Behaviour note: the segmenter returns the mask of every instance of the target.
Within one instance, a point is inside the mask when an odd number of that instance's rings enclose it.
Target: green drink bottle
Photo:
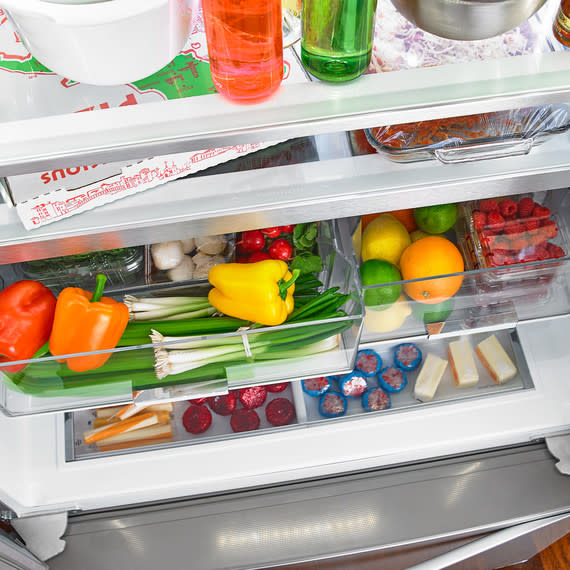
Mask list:
[[[302,25],[301,56],[304,67],[314,76],[325,81],[339,82],[351,80],[361,75],[367,68],[370,62],[373,39],[374,22],[377,0],[303,0],[302,11]]]

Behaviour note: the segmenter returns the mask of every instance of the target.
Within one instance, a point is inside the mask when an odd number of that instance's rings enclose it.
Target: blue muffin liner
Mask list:
[[[347,408],[347,401],[344,395],[338,392],[331,390],[320,397],[318,409],[320,414],[325,417],[329,417],[330,418],[343,416],[346,412]],[[339,398],[342,405],[342,411],[336,412],[331,412],[322,408],[328,396],[334,396]]]
[[[393,352],[395,365],[401,369],[407,371],[411,371],[418,367],[422,359],[422,353],[418,346],[412,343],[403,343],[396,346]],[[408,365],[401,362],[398,357],[398,353],[400,349],[407,347],[413,347],[417,352],[417,357]]]
[[[405,387],[407,383],[407,378],[405,372],[400,368],[396,366],[387,366],[382,369],[378,375],[378,382],[381,388],[383,388],[386,392],[395,393],[402,391]],[[393,369],[398,371],[402,376],[402,382],[401,386],[396,388],[390,384],[382,378],[382,373],[389,369]]]
[[[332,384],[331,377],[319,377],[319,379],[322,378],[328,382],[328,385],[323,384],[323,386],[320,390],[316,390],[307,388],[306,383],[316,379],[301,380],[301,384],[303,391],[309,395],[314,397],[318,397],[326,393],[331,390]]]
[[[338,382],[341,394],[350,398],[360,398],[368,388],[368,383],[365,375],[356,370],[341,377]]]
[[[361,401],[363,409],[367,412],[379,411],[391,408],[391,402],[389,394],[381,388],[377,387],[378,388],[372,388],[367,391],[362,397]],[[377,392],[381,392],[383,396],[387,399],[387,405],[382,408],[374,408],[370,407],[369,401],[370,397],[374,395]]]
[[[365,349],[358,351],[355,363],[355,370],[361,373],[365,376],[370,377],[375,376],[379,372],[382,367],[382,360],[379,354],[374,351],[370,349]],[[376,365],[374,370],[365,370],[358,365],[358,360],[361,355],[365,355],[372,356],[376,359]]]

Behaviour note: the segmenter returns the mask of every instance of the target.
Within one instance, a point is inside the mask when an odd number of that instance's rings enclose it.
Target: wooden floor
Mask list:
[[[525,563],[507,567],[505,570],[566,570],[570,569],[570,534],[566,536],[538,554]]]

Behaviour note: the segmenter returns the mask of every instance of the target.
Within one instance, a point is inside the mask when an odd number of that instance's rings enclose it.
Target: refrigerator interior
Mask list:
[[[43,104],[34,116],[4,116],[0,125],[0,175],[6,176],[68,168],[77,163],[113,162],[245,142],[287,141],[246,157],[30,231],[25,229],[7,198],[0,205],[0,275],[3,287],[29,274],[30,264],[55,258],[121,250],[130,257],[120,260],[117,283],[111,283],[110,294],[177,289],[152,263],[150,245],[164,241],[223,235],[230,241],[245,230],[316,221],[331,231],[322,242],[323,256],[336,255],[325,272],[327,284],[340,285],[352,299],[338,351],[252,377],[249,368],[209,385],[143,385],[140,392],[128,377],[119,377],[110,391],[61,394],[54,398],[27,394],[1,382],[0,400],[6,414],[0,414],[0,454],[11,468],[0,489],[0,501],[19,517],[85,511],[241,491],[400,465],[414,466],[433,459],[529,444],[569,430],[570,406],[567,339],[570,326],[569,249],[562,258],[529,262],[522,276],[502,267],[465,268],[462,287],[442,330],[435,334],[413,315],[414,302],[403,326],[393,328],[369,324],[358,272],[360,260],[353,241],[361,215],[450,202],[469,203],[486,198],[526,195],[548,201],[568,246],[570,139],[567,129],[495,159],[482,158],[443,165],[439,159],[399,162],[354,143],[356,130],[385,125],[566,102],[570,100],[568,51],[561,51],[547,38],[536,51],[517,57],[413,69],[366,75],[356,84],[336,88],[303,80],[284,85],[277,97],[258,107],[238,108],[213,95],[77,113]],[[432,401],[419,401],[413,394],[419,370],[409,371],[403,391],[389,394],[390,407],[367,413],[360,398],[347,398],[343,416],[325,418],[319,409],[319,399],[303,391],[303,379],[349,373],[357,350],[373,350],[390,366],[396,344],[413,343],[423,352],[445,359],[449,343],[463,338],[472,347],[494,334],[516,367],[515,377],[498,386],[478,360],[479,384],[459,390],[448,366]],[[258,410],[259,429],[235,433],[227,416],[212,413],[212,426],[203,434],[189,434],[182,421],[192,399],[216,396],[241,389],[287,383],[282,391],[269,392]],[[84,433],[93,429],[102,409],[115,412],[134,402],[142,407],[173,402],[163,418],[170,435],[138,445],[85,443]],[[288,425],[274,426],[268,421],[268,404],[280,398],[292,403],[295,412]],[[533,24],[546,33],[556,2],[550,1]],[[88,287],[95,271],[88,268],[74,274],[75,283]],[[102,97],[103,91],[85,89],[86,105]],[[134,358],[146,358],[151,345],[133,349]],[[456,241],[469,230],[458,225],[451,238]],[[51,274],[49,284],[56,290],[66,284]],[[26,88],[37,89],[43,79],[37,78]],[[55,273],[77,269],[59,264]],[[367,388],[378,388],[378,379],[370,379]],[[48,145],[42,134],[48,129],[52,136]],[[341,390],[338,379],[332,379],[334,391]],[[190,287],[204,287],[204,280]]]

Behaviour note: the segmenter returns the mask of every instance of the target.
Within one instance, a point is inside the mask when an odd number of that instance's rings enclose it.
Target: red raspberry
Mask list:
[[[493,252],[493,253],[490,257],[489,262],[492,266],[497,267],[501,266],[506,265],[509,257],[508,253],[504,252]]]
[[[565,252],[563,248],[559,246],[552,243],[547,243],[546,248],[549,254],[552,259],[565,257]]]
[[[496,211],[498,211],[498,204],[496,200],[494,199],[485,199],[480,202],[479,206],[479,210],[488,213]]]
[[[536,246],[534,252],[537,261],[539,261],[546,260],[550,258],[550,255],[546,247],[540,246]]]
[[[524,220],[524,225],[527,231],[531,233],[535,233],[537,232],[539,227],[540,227],[540,221],[537,219],[533,218],[529,218]]]
[[[529,246],[529,242],[525,238],[521,237],[518,237],[510,242],[511,249],[519,252]]]
[[[490,232],[480,239],[483,246],[489,249],[494,249],[497,239],[501,237],[496,235]]]
[[[535,261],[537,260],[534,248],[529,248],[525,250],[524,250],[519,257],[519,261],[522,263],[526,263]]]
[[[505,223],[504,229],[504,233],[507,234],[513,238],[524,233],[524,226],[520,222],[514,221],[509,221]]]
[[[505,221],[501,214],[497,211],[491,211],[488,215],[487,220],[488,226],[492,231],[497,232],[501,231],[505,225]]]
[[[487,223],[487,216],[485,212],[479,211],[475,211],[472,218],[473,220],[473,226],[476,231],[480,231],[484,229]]]
[[[507,254],[510,250],[510,244],[508,240],[501,236],[496,236],[493,244],[492,251],[501,254]]]
[[[551,239],[555,238],[558,234],[558,229],[556,224],[554,220],[545,220],[540,229],[540,233],[547,239]]]
[[[526,218],[530,216],[536,204],[532,198],[528,197],[524,197],[519,201],[518,208],[519,218]]]
[[[545,237],[541,234],[535,234],[537,235],[533,235],[529,236],[529,243],[532,247],[533,246],[543,245],[545,241]]]
[[[502,199],[499,204],[499,210],[502,215],[506,217],[516,216],[518,209],[518,205],[514,200],[510,199]]]
[[[537,219],[540,220],[546,220],[550,217],[551,213],[549,209],[545,207],[536,204],[532,212],[532,216]]]

